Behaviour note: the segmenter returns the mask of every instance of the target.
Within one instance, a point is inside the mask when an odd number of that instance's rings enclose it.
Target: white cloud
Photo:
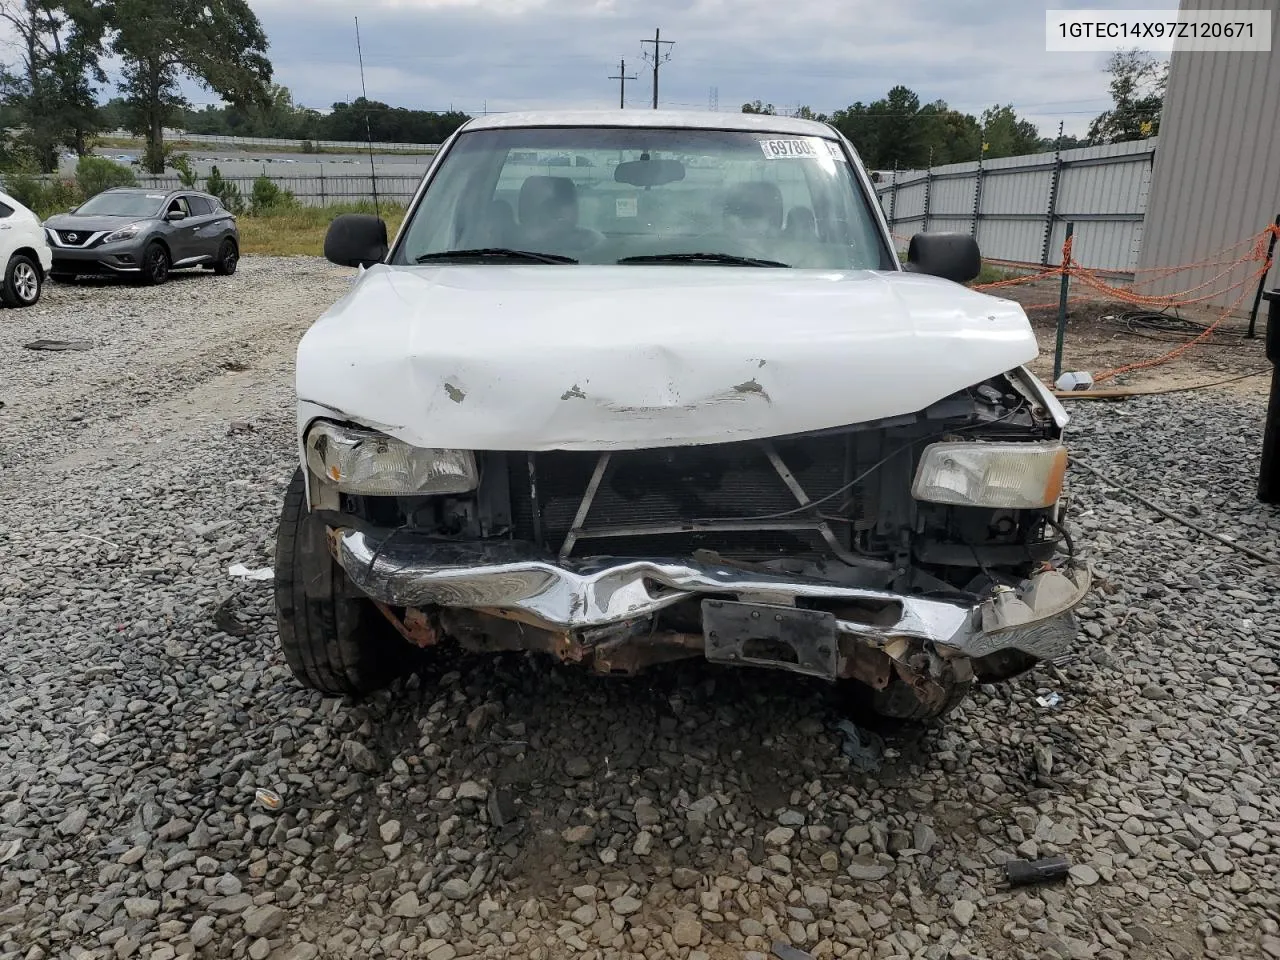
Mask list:
[[[359,13],[369,96],[389,103],[431,109],[495,110],[616,105],[617,83],[608,79],[623,57],[638,79],[628,85],[628,100],[637,107],[648,105],[651,87],[642,42],[660,25],[663,38],[676,41],[661,72],[662,105],[704,110],[715,87],[721,110],[736,110],[742,102],[759,98],[782,107],[803,104],[827,113],[856,101],[878,100],[894,84],[908,85],[926,102],[942,98],[955,108],[975,113],[995,103],[1011,103],[1049,136],[1061,118],[1070,132],[1083,133],[1090,119],[1109,104],[1102,54],[1049,54],[1044,51],[1044,9],[1061,3],[1034,4],[1021,0],[900,0],[892,5],[881,0],[558,0],[362,0],[357,9],[345,0],[252,0],[270,39],[277,81],[291,88],[297,102],[318,107],[360,95],[352,13]],[[1127,8],[1134,0],[1088,0],[1089,7]],[[193,100],[213,99],[191,86]]]

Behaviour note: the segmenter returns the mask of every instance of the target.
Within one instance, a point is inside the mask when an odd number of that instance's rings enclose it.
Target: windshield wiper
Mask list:
[[[568,256],[509,248],[499,248],[495,247],[438,251],[417,256],[415,262],[419,264],[439,260],[488,259],[518,259],[550,264],[578,264],[577,260]]]
[[[761,267],[789,268],[789,264],[779,261],[712,252],[696,252],[692,253],[674,253],[631,256],[618,259],[617,264],[623,264],[702,262]]]

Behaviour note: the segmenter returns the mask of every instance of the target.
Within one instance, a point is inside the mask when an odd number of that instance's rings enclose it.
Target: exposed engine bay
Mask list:
[[[1053,504],[1033,509],[998,509],[922,501],[912,494],[921,457],[930,444],[951,442],[1036,444],[1056,441],[1062,429],[1025,374],[1017,371],[982,382],[915,414],[814,433],[759,441],[623,451],[478,452],[478,487],[468,494],[419,498],[350,495],[313,483],[313,507],[332,531],[334,553],[353,582],[371,595],[403,635],[422,645],[448,636],[475,650],[537,649],[608,672],[631,673],[651,663],[702,655],[721,662],[773,667],[832,679],[853,678],[883,692],[896,677],[937,706],[976,678],[1005,679],[1068,647],[1075,630],[1066,623],[1028,641],[1016,627],[1066,613],[1087,588],[1087,575],[1076,570]]]

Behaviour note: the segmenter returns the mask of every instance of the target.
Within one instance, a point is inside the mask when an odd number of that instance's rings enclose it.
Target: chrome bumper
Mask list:
[[[331,531],[335,556],[355,586],[373,599],[390,606],[465,608],[503,611],[562,632],[589,631],[646,619],[670,606],[697,597],[731,597],[738,602],[787,607],[802,599],[836,612],[835,632],[881,648],[901,639],[928,641],[943,656],[982,657],[1008,648],[1042,659],[1055,659],[1071,652],[1077,634],[1072,610],[1088,592],[1090,579],[1086,568],[1038,573],[1019,591],[1006,591],[980,604],[968,605],[851,587],[818,580],[675,560],[593,560],[554,562],[514,543],[455,543],[399,541],[393,536],[380,542],[352,529]]]

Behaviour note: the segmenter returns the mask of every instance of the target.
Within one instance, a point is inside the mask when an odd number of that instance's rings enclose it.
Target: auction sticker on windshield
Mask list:
[[[787,139],[772,139],[759,141],[766,159],[816,159],[826,156],[836,156],[838,149],[835,145],[817,138],[791,138]],[[843,159],[842,155],[837,159]]]
[[[766,159],[777,159],[798,158],[815,159],[820,155],[813,141],[809,139],[773,139],[759,141]]]

